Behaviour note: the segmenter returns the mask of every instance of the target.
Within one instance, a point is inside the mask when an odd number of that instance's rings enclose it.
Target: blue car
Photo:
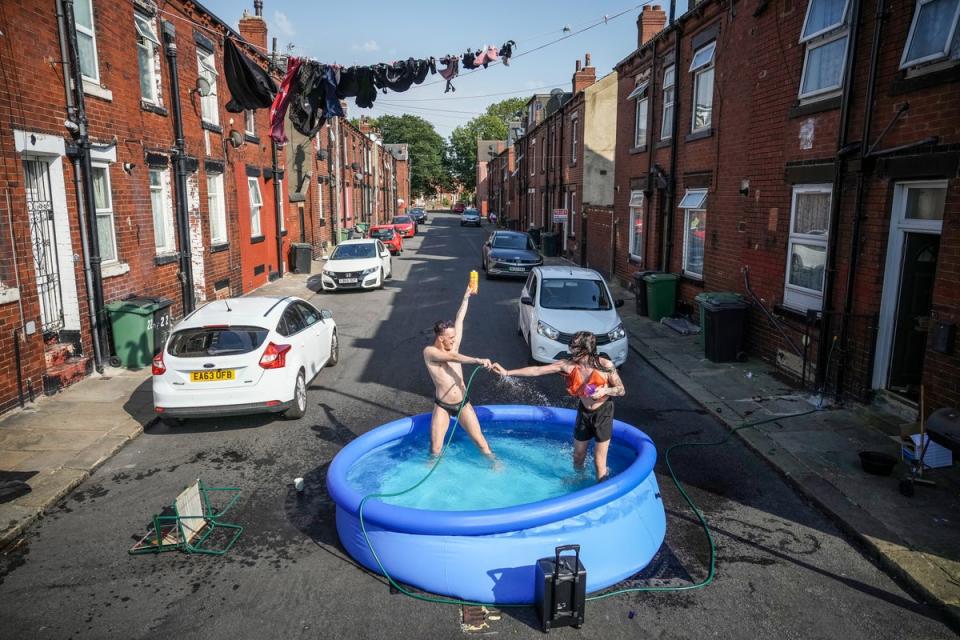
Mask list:
[[[488,279],[494,276],[513,276],[526,277],[534,267],[542,266],[543,258],[537,250],[532,239],[527,233],[514,231],[499,230],[492,233],[483,246],[482,253],[482,267]]]
[[[413,218],[415,222],[419,224],[423,224],[427,222],[428,218],[426,210],[422,208],[414,208],[409,210],[408,215]]]

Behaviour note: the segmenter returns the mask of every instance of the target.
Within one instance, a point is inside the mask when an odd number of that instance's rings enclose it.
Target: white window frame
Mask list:
[[[573,117],[571,123],[571,164],[577,164],[577,156],[579,141],[578,135],[579,131],[579,118]]]
[[[691,132],[709,131],[712,125],[712,113],[715,75],[714,70],[715,64],[716,41],[712,41],[696,50],[692,58],[689,72],[694,73],[691,120]],[[706,119],[706,124],[699,127],[696,126],[699,90],[701,84],[708,73],[710,78],[710,109]]]
[[[676,66],[672,64],[664,69],[662,93],[663,97],[660,139],[663,140],[671,139],[672,133],[673,110],[675,109],[676,81]],[[667,101],[667,91],[670,90],[670,102]]]
[[[277,178],[278,183],[279,199],[278,203],[280,215],[280,222],[281,232],[286,231],[285,218],[284,198],[283,189],[283,178]]]
[[[219,105],[217,91],[217,80],[218,76],[215,53],[197,45],[196,50],[199,76],[205,78],[210,84],[210,95],[200,97],[201,103],[201,120],[209,124],[219,126]]]
[[[683,267],[682,269],[684,276],[693,279],[700,280],[704,280],[703,267],[701,263],[701,273],[697,273],[688,269],[690,224],[690,219],[692,214],[702,214],[705,218],[707,214],[707,209],[684,209],[684,225],[683,248]],[[706,238],[704,238],[704,262],[705,264],[706,244]]]
[[[324,189],[318,185],[316,190],[318,195],[318,212],[319,220],[324,220],[325,216],[323,198]]]
[[[256,137],[256,127],[255,110],[244,110],[244,126],[245,134],[252,137]],[[319,151],[319,142],[317,142],[316,146]],[[319,141],[319,136],[315,140]]]
[[[224,244],[228,243],[228,237],[223,173],[207,173],[207,198],[210,229],[210,240],[211,246]],[[215,234],[215,227],[219,227],[219,233]]]
[[[846,61],[849,54],[849,0],[845,1],[844,7],[839,21],[811,34],[804,35],[810,18],[811,11],[818,0],[810,0],[805,16],[804,23],[799,42],[805,45],[803,67],[798,90],[798,96],[801,101],[831,97],[841,90],[845,81]],[[841,38],[845,39],[842,58],[840,62],[841,73],[836,84],[804,92],[808,70],[809,55],[816,49],[832,44]]]
[[[103,163],[92,163],[92,167],[95,171],[103,169],[106,181],[107,208],[96,207],[95,201],[95,211],[98,234],[101,227],[102,221],[106,218],[109,223],[111,233],[110,234],[113,254],[113,258],[103,260],[101,264],[106,265],[119,262],[119,254],[116,236],[115,216],[113,206],[112,185],[109,168],[109,164]],[[101,259],[103,255],[102,246],[99,246]],[[98,246],[100,239],[98,235]]]
[[[640,148],[646,146],[649,133],[647,125],[649,115],[648,82],[642,82],[628,95],[628,99],[635,99],[635,119],[634,148]]]
[[[815,245],[823,247],[825,252],[828,246],[830,221],[829,216],[826,222],[828,231],[824,235],[793,232],[799,196],[806,194],[826,194],[830,196],[829,206],[832,206],[833,191],[831,183],[824,184],[808,184],[794,185],[791,197],[791,211],[786,250],[786,265],[784,277],[784,294],[783,303],[785,307],[805,312],[809,309],[820,311],[823,305],[823,290],[818,291],[790,283],[790,265],[792,258],[794,244]],[[824,269],[824,279],[826,276],[826,269]]]
[[[531,157],[531,163],[530,161],[531,168],[530,175],[534,176],[536,172],[536,144],[537,140],[534,136],[531,140],[530,144],[532,148],[529,154]]]
[[[94,67],[96,72],[96,76],[90,76],[83,73],[81,68],[81,75],[83,79],[89,80],[96,84],[100,84],[99,67],[99,58],[97,46],[95,17],[93,7],[93,0],[76,0],[76,2],[82,2],[89,7],[91,22],[91,28],[86,28],[74,19],[76,30],[79,32],[90,37],[92,41]],[[76,10],[73,14],[76,15]]]
[[[172,201],[170,197],[170,170],[166,168],[152,167],[148,171],[148,175],[156,172],[159,178],[159,185],[155,187],[148,181],[148,185],[151,196],[151,206],[154,230],[156,255],[162,255],[176,252],[176,240],[174,230],[174,223]],[[154,209],[153,193],[159,193],[162,211],[158,212]],[[162,233],[162,239],[158,234],[158,224]]]
[[[929,62],[937,61],[949,57],[960,19],[960,2],[958,2],[952,19],[952,23],[942,51],[912,60],[907,58],[910,47],[916,32],[916,28],[921,11],[925,6],[934,0],[918,0],[915,9],[908,35],[903,51],[899,68],[905,69],[923,64]]]
[[[646,231],[644,211],[645,196],[643,190],[631,190],[628,205],[630,220],[629,247],[628,249],[630,257],[642,265],[645,259],[645,253]],[[635,232],[636,226],[636,221],[638,217],[642,220],[642,236],[640,246],[637,246],[637,240]]]
[[[155,18],[135,10],[134,15],[138,55],[138,80],[140,80],[140,71],[139,66],[140,62],[139,51],[143,50],[149,63],[149,85],[151,89],[152,95],[144,95],[144,89],[141,81],[141,101],[157,106],[161,106],[161,96],[158,84],[157,54],[160,43],[156,28]]]
[[[248,196],[250,207],[250,238],[257,238],[263,236],[261,220],[261,212],[263,205],[263,201],[258,178],[254,177],[248,177],[247,181],[248,185]],[[255,188],[251,191],[251,185]]]

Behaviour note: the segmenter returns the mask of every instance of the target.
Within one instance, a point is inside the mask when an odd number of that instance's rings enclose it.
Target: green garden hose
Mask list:
[[[672,451],[677,448],[718,446],[726,443],[738,431],[768,423],[810,414],[822,410],[815,408],[806,411],[744,423],[734,428],[720,440],[709,442],[683,442],[672,445],[666,450],[664,457],[671,478],[678,491],[693,511],[703,529],[709,544],[709,568],[707,576],[700,582],[688,585],[655,587],[635,587],[620,589],[587,597],[588,601],[605,599],[613,596],[637,592],[658,592],[685,591],[703,588],[712,583],[715,576],[716,550],[714,539],[704,516],[682,486],[675,473],[670,458]],[[369,493],[361,499],[358,509],[360,527],[366,543],[380,570],[391,586],[400,593],[415,599],[433,603],[465,606],[484,606],[500,608],[515,607],[529,607],[531,604],[504,604],[468,601],[452,598],[429,596],[409,591],[395,581],[386,570],[369,539],[365,526],[363,514],[364,505],[369,499],[398,497],[414,490],[423,484],[433,473],[441,462],[459,424],[459,417],[467,400],[474,377],[482,369],[478,365],[469,377],[461,403],[449,434],[438,456],[426,475],[413,485],[401,491],[390,493]]]

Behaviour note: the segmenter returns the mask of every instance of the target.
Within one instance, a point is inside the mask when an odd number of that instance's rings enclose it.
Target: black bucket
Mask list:
[[[859,454],[864,471],[875,475],[888,476],[892,473],[893,469],[897,462],[897,458],[886,453],[871,451],[864,451]]]

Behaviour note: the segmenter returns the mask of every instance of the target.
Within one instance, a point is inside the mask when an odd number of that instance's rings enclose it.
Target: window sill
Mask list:
[[[890,96],[898,95],[926,88],[960,81],[960,64],[954,61],[953,65],[946,68],[941,67],[942,63],[936,63],[929,66],[900,72],[895,78],[890,89]]]
[[[257,236],[254,236],[250,238],[250,244],[256,244],[261,243],[265,241],[265,236],[261,235]]]
[[[647,152],[647,145],[641,145],[643,146],[633,147],[629,148],[628,153],[631,155],[633,155]]]
[[[807,102],[798,101],[789,111],[788,118],[796,118],[823,112],[835,110],[840,108],[841,100],[841,95],[829,95],[824,97],[807,98]]]
[[[82,82],[84,94],[107,101],[112,101],[113,96],[111,91],[92,81],[84,78]]]
[[[809,323],[810,321],[807,314],[794,308],[787,307],[782,304],[775,304],[773,307],[773,312],[778,315],[800,321],[804,323]],[[815,311],[815,314],[819,314],[819,311]]]
[[[672,138],[665,138],[667,139],[662,139],[656,143],[655,148],[660,149],[665,148],[670,146],[672,142]]]
[[[694,141],[711,137],[713,136],[713,130],[712,126],[702,130],[692,132],[685,137],[685,141],[688,142]]]
[[[166,253],[155,256],[154,261],[155,265],[158,266],[174,263],[178,261],[179,257],[176,253]]]
[[[0,289],[0,305],[16,302],[16,301],[20,300],[20,293],[18,288],[14,287],[4,287]]]
[[[281,237],[283,237],[287,236],[288,232],[286,229],[282,229],[284,230],[281,230]]]
[[[633,254],[628,254],[628,262],[635,265],[642,267],[643,265],[643,259]]]
[[[101,267],[101,277],[105,279],[107,278],[116,277],[127,273],[131,270],[128,263],[112,262]]]
[[[229,249],[229,243],[224,242],[224,243],[213,244],[210,248],[209,251],[210,254],[221,252]]]
[[[141,101],[141,110],[153,113],[159,115],[164,116],[168,116],[168,110],[158,105],[143,101]]]
[[[259,144],[260,142],[260,138],[255,135],[250,134],[245,132],[244,137],[245,141],[250,143]]]
[[[201,120],[201,128],[215,133],[222,134],[223,130],[221,126],[207,121],[205,120]]]
[[[704,279],[701,277],[685,273],[681,273],[680,278],[681,282],[685,282],[701,288],[705,286]]]

